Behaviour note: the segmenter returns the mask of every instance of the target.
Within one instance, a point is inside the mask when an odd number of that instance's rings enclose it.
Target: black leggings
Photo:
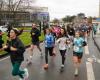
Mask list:
[[[62,64],[64,65],[65,60],[65,56],[66,50],[60,50],[60,53],[62,57]]]
[[[45,60],[47,65],[48,63],[48,52],[50,56],[53,56],[53,47],[48,47],[50,48],[45,47]]]

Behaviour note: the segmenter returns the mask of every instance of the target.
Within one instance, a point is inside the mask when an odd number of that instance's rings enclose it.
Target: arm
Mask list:
[[[87,45],[87,43],[83,38],[82,45],[83,47]]]
[[[25,49],[24,44],[20,41],[22,40],[18,40],[18,45],[16,51],[19,53],[24,53]]]
[[[35,33],[35,34],[38,38],[41,34],[39,30],[37,29]]]
[[[56,40],[56,43],[60,43],[60,38]]]

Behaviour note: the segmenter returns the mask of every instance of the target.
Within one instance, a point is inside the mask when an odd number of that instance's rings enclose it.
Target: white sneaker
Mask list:
[[[64,65],[62,63],[61,68],[64,68]]]
[[[22,80],[28,80],[29,76],[28,69],[26,68],[24,68],[25,74],[24,75],[24,79]]]
[[[31,60],[33,56],[30,56],[30,58]]]
[[[78,70],[76,67],[74,75],[77,76],[78,76],[79,71]]]
[[[19,78],[19,80],[24,80],[21,78]]]

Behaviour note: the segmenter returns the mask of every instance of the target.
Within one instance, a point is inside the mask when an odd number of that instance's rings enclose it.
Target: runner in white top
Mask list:
[[[62,60],[61,70],[64,68],[65,56],[66,51],[68,42],[67,43],[68,37],[67,39],[66,31],[63,27],[61,30],[61,32],[60,39],[59,37],[57,41],[56,41],[59,45],[59,50],[61,54]]]

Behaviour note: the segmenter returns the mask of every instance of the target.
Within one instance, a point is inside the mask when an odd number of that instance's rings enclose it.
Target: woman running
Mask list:
[[[48,54],[51,56],[53,56],[53,52],[54,44],[54,38],[52,34],[51,33],[50,29],[48,28],[46,29],[45,42],[45,58],[46,64],[44,65],[44,69],[47,69],[48,67]]]
[[[9,41],[8,39],[7,43],[3,48],[3,50],[7,51],[10,55],[10,57],[13,69],[12,71],[12,75],[15,76],[19,76],[20,78],[20,80],[24,80],[28,79],[28,70],[25,68],[24,70],[20,70],[20,68],[21,64],[24,59],[23,52],[24,54],[25,48],[22,42],[17,36],[19,35],[19,31],[16,29],[11,29],[9,36]]]
[[[66,52],[68,41],[68,36],[66,34],[66,30],[63,28],[61,28],[61,32],[60,39],[59,37],[57,41],[56,41],[59,45],[59,49],[62,59],[61,71],[64,67],[65,59],[65,57]]]
[[[81,61],[83,54],[83,47],[86,46],[86,41],[81,37],[80,36],[79,32],[77,32],[76,31],[75,36],[73,43],[74,47],[73,54],[73,58],[75,69],[75,74],[73,75],[78,76],[78,72],[81,62]]]

